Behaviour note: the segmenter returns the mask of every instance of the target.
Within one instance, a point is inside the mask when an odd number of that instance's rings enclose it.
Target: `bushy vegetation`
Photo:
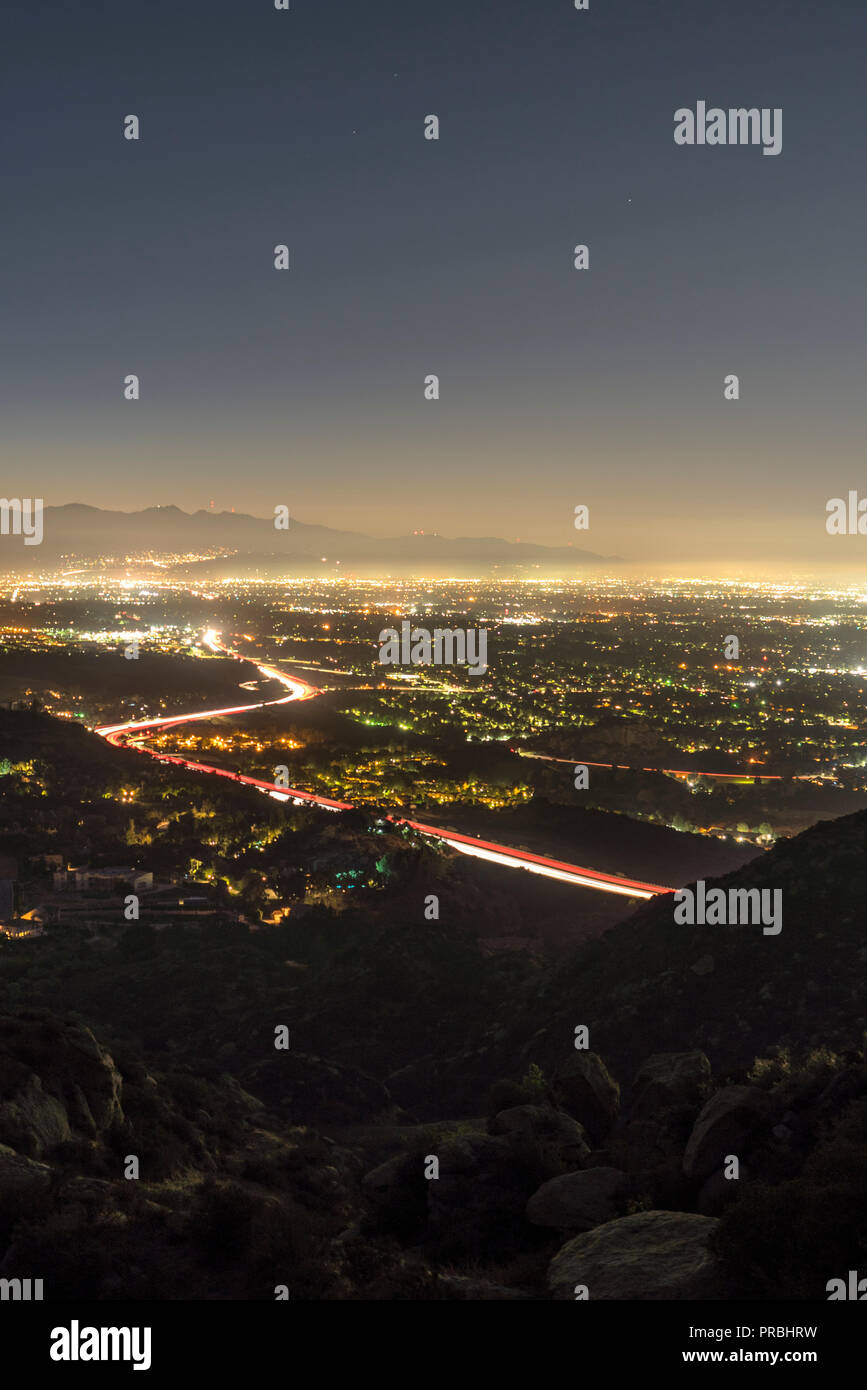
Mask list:
[[[853,1105],[849,1113],[809,1157],[800,1176],[776,1186],[761,1184],[747,1190],[725,1216],[713,1240],[713,1247],[722,1259],[736,1297],[756,1299],[827,1299],[826,1284],[833,1278],[847,1279],[849,1270],[858,1270],[863,1277],[867,1264],[867,1099]]]

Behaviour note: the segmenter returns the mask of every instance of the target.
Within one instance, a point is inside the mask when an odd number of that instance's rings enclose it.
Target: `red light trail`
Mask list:
[[[405,825],[419,833],[440,840],[460,852],[508,867],[519,868],[574,885],[642,899],[673,891],[671,887],[634,880],[575,865],[395,816],[387,816],[388,821],[396,826]],[[188,722],[251,712],[256,710],[314,698],[322,692],[304,680],[286,675],[273,667],[256,663],[261,675],[284,684],[290,693],[276,700],[153,718],[100,727],[94,731],[115,747],[125,746],[126,735],[158,728],[167,728]],[[237,783],[251,786],[277,799],[316,805],[335,812],[356,809],[352,804],[289,788],[214,766],[163,753],[134,743],[133,748],[166,763],[173,764],[194,772],[220,776]],[[211,630],[204,635],[204,643],[213,651],[244,659],[221,644],[218,634]]]

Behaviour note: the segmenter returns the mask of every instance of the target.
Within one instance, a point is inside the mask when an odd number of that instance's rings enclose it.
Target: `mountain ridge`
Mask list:
[[[242,567],[263,570],[263,577],[276,577],[279,572],[307,567],[318,573],[341,569],[367,573],[413,569],[420,564],[457,576],[475,577],[481,572],[499,571],[499,578],[532,570],[535,577],[620,563],[619,559],[568,545],[556,547],[495,537],[447,537],[433,531],[378,537],[289,518],[289,528],[277,530],[273,520],[244,513],[200,509],[187,513],[174,504],[157,505],[131,512],[104,509],[80,502],[43,507],[43,539],[39,547],[25,546],[23,536],[0,536],[0,565],[29,569],[67,557],[121,561],[144,555],[180,557],[174,567],[182,570],[186,557],[202,551],[210,552],[204,560],[196,559],[196,572],[220,572],[229,561],[232,574]]]

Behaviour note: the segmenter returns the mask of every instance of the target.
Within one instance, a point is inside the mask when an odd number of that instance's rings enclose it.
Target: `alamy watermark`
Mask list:
[[[704,880],[698,880],[694,891],[688,888],[675,892],[674,922],[678,924],[697,925],[763,925],[763,935],[778,935],[782,927],[782,889],[729,889],[713,888],[708,891]]]
[[[841,1278],[830,1279],[826,1285],[826,1291],[828,1295],[828,1301],[838,1301],[842,1300],[861,1301],[867,1300],[867,1278],[860,1278],[857,1270],[848,1270],[848,1281]]]
[[[424,628],[413,628],[409,620],[403,620],[400,633],[394,628],[384,629],[379,635],[379,664],[422,665],[467,665],[471,675],[483,674],[487,669],[487,629],[454,630],[437,628],[431,632]]]
[[[867,535],[867,498],[859,499],[857,490],[849,490],[847,498],[830,498],[826,504],[826,517],[825,528],[829,535]]]
[[[19,1278],[7,1279],[3,1277],[0,1281],[0,1301],[43,1301],[43,1279]]]
[[[40,545],[43,538],[43,499],[0,498],[0,535],[24,535],[24,545]]]
[[[674,142],[679,145],[763,145],[763,155],[777,156],[782,151],[782,108],[708,108],[706,101],[699,100],[694,111],[689,108],[679,108],[674,114]]]
[[[68,1327],[61,1325],[51,1329],[50,1359],[57,1362],[75,1361],[131,1362],[134,1371],[151,1369],[152,1328],[148,1327],[131,1326],[109,1327],[81,1326],[77,1319],[73,1319]]]

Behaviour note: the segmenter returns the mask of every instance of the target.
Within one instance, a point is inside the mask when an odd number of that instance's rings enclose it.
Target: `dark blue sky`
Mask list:
[[[122,0],[49,7],[12,2],[0,22],[3,58],[3,493],[131,507],[159,502],[267,513],[284,501],[300,519],[385,534],[422,527],[452,534],[499,534],[650,560],[854,560],[865,542],[825,536],[825,499],[867,482],[864,466],[865,7],[855,0],[658,0],[594,0],[583,14],[569,0],[297,1],[283,14],[268,0]],[[783,153],[772,159],[756,148],[679,148],[673,142],[673,111],[696,105],[783,107]],[[571,520],[576,502],[591,505],[591,531],[576,534]],[[123,377],[141,375],[142,400],[123,401]],[[274,271],[272,247],[290,245],[292,271]],[[740,374],[741,401],[723,401],[723,377]],[[590,244],[590,271],[571,268],[575,243]],[[423,400],[425,374],[440,374],[441,401]],[[141,141],[123,140],[123,116],[141,117]],[[440,142],[422,139],[428,112],[441,117]]]

